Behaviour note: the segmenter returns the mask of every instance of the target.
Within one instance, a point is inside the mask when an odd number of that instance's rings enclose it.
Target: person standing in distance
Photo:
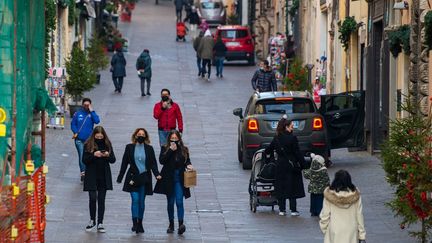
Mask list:
[[[260,69],[255,72],[252,79],[251,78],[251,83],[254,90],[258,92],[266,92],[277,91],[277,83],[274,71],[272,69],[269,64],[268,60],[264,60],[264,61],[260,63]]]
[[[127,64],[121,48],[118,48],[115,53],[111,60],[111,69],[113,81],[115,88],[115,92],[121,93],[124,78],[126,75],[126,68],[125,70],[126,64]]]
[[[73,133],[73,137],[76,149],[77,149],[81,180],[83,183],[85,175],[86,167],[82,160],[84,151],[84,145],[85,141],[89,138],[93,130],[94,125],[100,123],[100,118],[94,110],[92,106],[92,101],[88,98],[84,98],[82,101],[82,108],[74,114],[71,123],[71,129]]]
[[[151,95],[150,91],[152,72],[152,67],[151,69],[152,61],[148,49],[144,49],[144,50],[138,58],[136,64],[136,68],[138,72],[138,76],[140,77],[141,85],[141,96]],[[147,82],[147,93],[145,93],[145,82]]]
[[[211,64],[213,57],[213,48],[215,43],[210,30],[208,28],[205,32],[204,36],[201,40],[198,47],[198,51],[199,55],[202,59],[202,69],[201,76],[203,79],[207,73],[207,80],[211,79],[210,78],[211,72]],[[207,71],[206,69],[207,66]]]
[[[181,134],[183,131],[183,120],[181,111],[179,105],[173,101],[170,95],[170,91],[165,88],[161,90],[161,101],[155,104],[153,114],[154,118],[158,121],[159,141],[161,147],[165,145],[167,141],[167,137],[171,130],[175,130],[178,126],[178,130]]]

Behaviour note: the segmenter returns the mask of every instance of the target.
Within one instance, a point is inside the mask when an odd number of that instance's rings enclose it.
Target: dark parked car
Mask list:
[[[238,129],[238,161],[243,163],[243,169],[250,169],[252,166],[252,156],[256,151],[269,145],[272,139],[275,135],[275,131],[279,120],[285,114],[294,122],[294,134],[298,137],[300,149],[304,154],[311,152],[321,155],[328,160],[331,149],[347,147],[359,147],[363,145],[364,139],[364,91],[359,91],[330,95],[321,96],[321,106],[319,110],[313,101],[313,97],[307,92],[289,91],[287,92],[273,92],[255,93],[251,96],[244,112],[242,108],[238,108],[233,111],[233,114],[240,117]]]

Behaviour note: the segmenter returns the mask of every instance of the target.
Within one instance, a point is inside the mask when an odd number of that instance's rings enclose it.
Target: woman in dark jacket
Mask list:
[[[115,91],[113,92],[117,92],[121,93],[122,88],[123,84],[123,80],[126,75],[126,68],[125,70],[126,64],[126,60],[124,56],[121,48],[118,48],[115,53],[111,60],[111,69],[113,81],[115,87]]]
[[[156,178],[157,179],[162,178],[160,177],[153,148],[150,144],[148,133],[144,128],[137,128],[131,137],[132,143],[127,145],[126,146],[122,161],[121,169],[117,178],[117,183],[121,183],[127,168],[129,168],[126,174],[123,191],[130,192],[132,203],[131,207],[133,226],[131,230],[137,233],[144,233],[144,229],[142,224],[145,206],[145,195],[153,195],[152,188],[152,181],[151,170]]]
[[[116,160],[111,143],[103,127],[101,126],[96,126],[91,135],[85,143],[84,146],[83,162],[86,166],[84,182],[84,191],[89,191],[89,200],[90,222],[86,227],[86,231],[90,231],[95,228],[96,224],[95,220],[96,218],[96,201],[98,210],[97,231],[105,234],[105,229],[103,225],[103,221],[105,208],[105,203],[106,191],[113,189],[111,176],[110,163],[114,163]]]
[[[154,191],[155,193],[164,194],[167,196],[167,206],[169,221],[169,226],[166,233],[174,233],[174,202],[176,205],[179,224],[178,234],[182,234],[187,230],[183,223],[184,217],[183,197],[187,199],[191,196],[189,188],[184,187],[184,172],[186,169],[191,170],[193,169],[190,160],[188,148],[184,145],[179,132],[175,130],[169,132],[167,144],[162,148],[160,156],[160,162],[163,166],[161,171],[162,179],[157,182]]]
[[[305,167],[304,157],[299,148],[297,137],[293,133],[293,123],[284,116],[279,122],[277,129],[277,134],[273,139],[269,147],[265,150],[266,154],[272,154],[275,150],[278,156],[277,161],[277,166],[275,178],[275,192],[278,199],[279,208],[281,216],[286,215],[286,200],[288,197],[290,204],[291,216],[299,216],[296,205],[296,199],[299,198],[305,197],[305,194],[301,169]]]
[[[216,76],[222,78],[223,78],[223,67],[227,49],[226,45],[224,44],[222,40],[221,35],[218,35],[217,40],[213,48],[214,52],[216,69]]]

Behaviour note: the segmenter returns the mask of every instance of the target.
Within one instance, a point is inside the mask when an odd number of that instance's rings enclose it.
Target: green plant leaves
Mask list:
[[[396,29],[388,32],[389,46],[390,51],[395,58],[396,58],[403,49],[405,53],[408,54],[410,53],[410,26],[408,25],[402,25]]]
[[[353,32],[357,30],[357,23],[354,17],[355,16],[347,16],[340,26],[339,31],[340,35],[339,36],[339,40],[340,40],[345,51],[348,49],[349,45],[350,37]]]

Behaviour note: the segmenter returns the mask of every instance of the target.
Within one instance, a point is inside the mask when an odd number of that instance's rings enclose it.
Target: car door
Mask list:
[[[364,146],[364,130],[365,108],[365,91],[354,91],[352,92],[346,92],[338,94],[326,95],[321,96],[321,103],[320,112],[323,116],[325,120],[328,138],[330,141],[331,149],[347,147],[360,147]]]

